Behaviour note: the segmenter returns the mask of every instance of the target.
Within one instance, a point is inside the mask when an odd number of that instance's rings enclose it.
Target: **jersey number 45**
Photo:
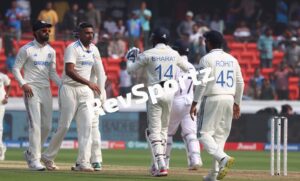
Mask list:
[[[217,77],[216,83],[221,85],[221,87],[225,87],[226,86],[231,88],[231,86],[232,88],[234,84],[234,80],[233,75],[234,77],[234,71],[232,70],[222,70]]]

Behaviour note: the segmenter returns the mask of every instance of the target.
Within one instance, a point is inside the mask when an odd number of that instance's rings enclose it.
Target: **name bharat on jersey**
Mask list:
[[[154,56],[150,59],[153,61],[175,61],[176,59],[176,57],[172,56]]]

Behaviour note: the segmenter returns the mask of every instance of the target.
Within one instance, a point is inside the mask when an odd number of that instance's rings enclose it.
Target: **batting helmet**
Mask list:
[[[158,42],[167,43],[168,43],[170,34],[169,31],[170,30],[165,29],[167,28],[161,27],[156,29],[152,32],[151,37],[151,39],[154,40],[154,39],[158,41]]]
[[[188,55],[189,53],[189,44],[181,40],[177,40],[172,47],[174,50],[179,51],[177,52],[181,55]]]

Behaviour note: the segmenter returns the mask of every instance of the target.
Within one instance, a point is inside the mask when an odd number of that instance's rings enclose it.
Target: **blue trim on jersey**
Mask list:
[[[32,42],[34,41],[30,42],[25,45],[24,46],[25,51],[26,50],[31,47],[35,46],[34,42]]]
[[[79,40],[78,39],[72,46],[72,47],[76,48],[81,45],[80,44]]]

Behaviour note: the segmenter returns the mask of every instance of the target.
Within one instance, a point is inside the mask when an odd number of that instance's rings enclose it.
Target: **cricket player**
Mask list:
[[[128,51],[126,56],[127,60],[134,62],[127,69],[129,73],[133,73],[140,68],[145,68],[147,76],[147,81],[149,86],[156,84],[163,86],[166,81],[169,80],[174,79],[176,72],[176,66],[178,66],[184,70],[184,71],[188,71],[188,65],[183,61],[178,53],[169,46],[167,45],[169,38],[169,31],[164,28],[157,28],[152,34],[151,39],[153,46],[153,48],[143,52],[144,53],[139,54],[139,51],[135,48]],[[168,173],[165,162],[165,153],[167,137],[167,132],[170,115],[173,93],[164,92],[162,96],[158,98],[156,104],[153,103],[152,100],[148,100],[147,105],[148,127],[146,131],[146,137],[151,149],[153,161],[153,164],[151,170],[151,174],[154,176],[166,176]]]
[[[105,84],[107,77],[105,73],[101,58],[100,59],[95,61],[99,61],[99,66],[98,66],[94,68],[99,69],[96,71],[92,70],[91,75],[90,81],[91,81],[98,84],[97,85],[101,88],[101,95],[94,94],[94,101],[92,101],[92,106],[94,110],[94,115],[92,121],[91,142],[92,140],[91,147],[91,155],[90,162],[95,172],[96,171],[101,171],[102,169],[102,161],[101,140],[101,135],[99,129],[99,118],[101,111],[102,110],[103,110],[102,106],[104,103],[106,99],[106,95]],[[75,162],[75,165],[71,167],[71,170],[75,170],[76,168],[79,164]]]
[[[206,181],[211,181],[223,179],[234,162],[234,158],[227,155],[224,151],[224,146],[230,132],[232,120],[232,118],[238,119],[240,115],[240,105],[243,93],[244,83],[239,64],[237,60],[232,56],[225,52],[221,49],[223,40],[223,36],[217,31],[210,31],[204,34],[207,52],[210,52],[203,57],[202,57],[199,64],[202,69],[209,68],[212,70],[209,77],[214,77],[214,80],[196,86],[194,97],[190,112],[192,119],[193,119],[197,111],[196,107],[198,102],[201,101],[200,110],[198,117],[198,127],[199,139],[209,154],[213,156],[214,160],[212,171],[203,179]]]
[[[97,71],[96,67],[99,65],[100,53],[94,44],[91,43],[94,35],[94,30],[92,25],[88,23],[81,23],[79,26],[79,39],[68,46],[65,51],[64,60],[64,64],[65,66],[62,79],[63,84],[60,89],[59,95],[60,109],[61,110],[58,128],[51,140],[49,146],[42,155],[42,160],[48,170],[58,170],[59,168],[55,165],[54,160],[60,148],[62,142],[68,130],[72,120],[75,118],[77,126],[78,136],[78,155],[76,163],[78,164],[75,168],[76,171],[86,171],[91,172],[95,170],[90,165],[91,146],[91,142],[92,120],[94,116],[92,103],[94,98],[94,94],[100,96],[100,89],[97,84],[90,81],[90,78],[92,70]]]
[[[20,86],[24,92],[24,99],[26,110],[28,115],[29,135],[29,147],[24,153],[24,157],[27,162],[29,169],[42,171],[46,168],[40,163],[41,153],[41,147],[46,140],[51,129],[52,121],[52,97],[49,78],[53,80],[59,88],[61,81],[56,72],[56,51],[48,44],[50,28],[52,25],[42,21],[38,21],[34,23],[32,28],[35,39],[22,47],[20,49],[16,57],[16,61],[13,69],[13,73]],[[22,67],[24,71],[24,77],[22,76],[21,71]]]
[[[11,81],[7,75],[0,72],[0,101],[1,99],[0,106],[0,161],[3,161],[5,158],[6,147],[5,146],[3,143],[2,139],[3,133],[3,120],[5,112],[5,104],[7,104],[9,95],[11,90],[11,84],[10,86]]]
[[[189,113],[191,104],[193,99],[193,88],[194,90],[193,82],[191,77],[183,77],[189,74],[184,72],[177,67],[177,73],[176,78],[182,78],[185,85],[185,89],[181,88],[177,91],[175,95],[173,100],[171,114],[168,129],[168,134],[166,154],[166,163],[168,170],[169,168],[170,156],[173,142],[173,138],[180,124],[181,128],[181,135],[186,146],[187,158],[189,170],[196,170],[202,166],[202,161],[200,155],[200,147],[198,139],[196,134],[197,130],[197,126],[196,122],[192,120]],[[178,41],[174,43],[173,49],[177,50],[181,56],[182,60],[186,62],[189,66],[189,72],[193,72],[196,73],[194,66],[188,62],[189,45],[182,41]]]

